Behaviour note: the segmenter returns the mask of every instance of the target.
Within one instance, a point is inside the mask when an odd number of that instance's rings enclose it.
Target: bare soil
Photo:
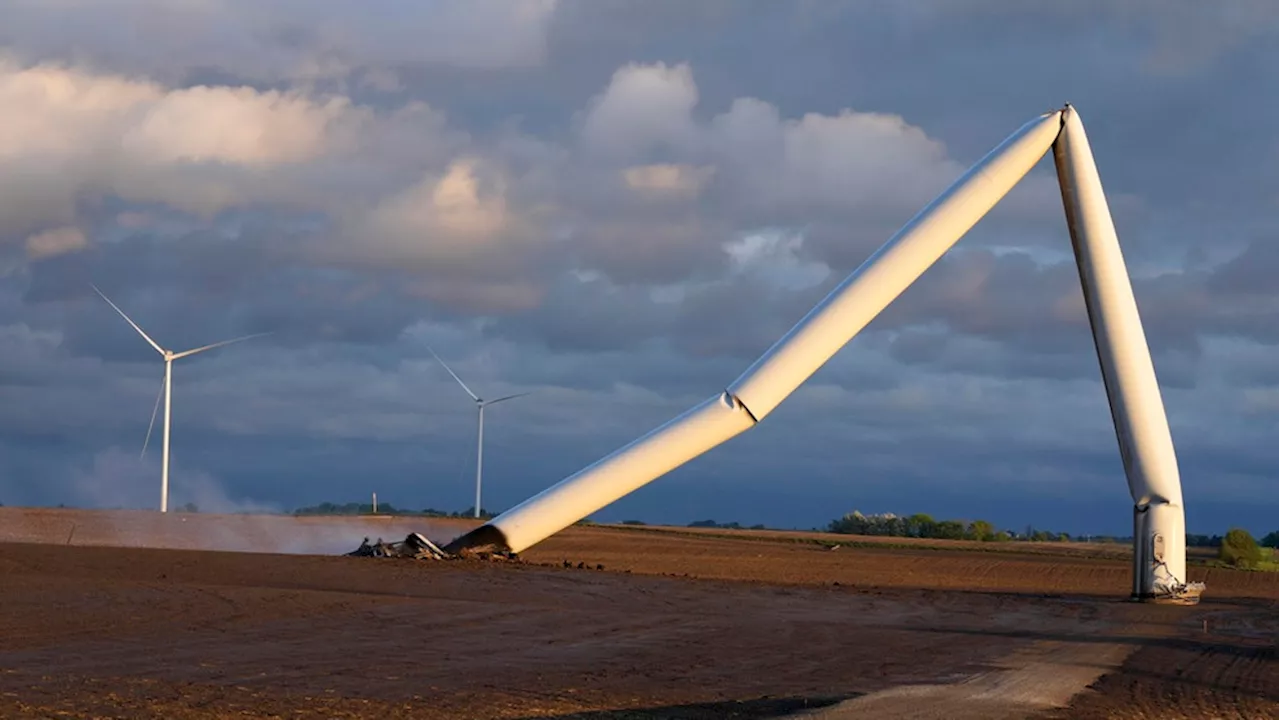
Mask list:
[[[399,539],[412,530],[444,542],[474,525],[467,521],[222,516],[0,508],[0,717],[205,718],[765,718],[817,712],[829,717],[1037,717],[1049,718],[1276,717],[1276,574],[1194,568],[1209,587],[1200,606],[1191,608],[1129,603],[1127,560],[1070,548],[979,548],[936,542],[913,547],[844,546],[836,550],[804,534],[740,537],[732,533],[573,527],[525,553],[522,564],[420,561],[339,557],[366,536]]]

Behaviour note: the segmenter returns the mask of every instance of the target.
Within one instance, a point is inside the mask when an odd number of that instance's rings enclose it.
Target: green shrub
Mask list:
[[[995,530],[991,523],[981,520],[975,520],[969,525],[967,534],[970,539],[982,541],[990,541],[994,539],[995,534]]]
[[[1254,539],[1247,531],[1239,528],[1230,529],[1223,539],[1219,549],[1219,560],[1239,568],[1247,569],[1255,567],[1262,560],[1262,553]]]

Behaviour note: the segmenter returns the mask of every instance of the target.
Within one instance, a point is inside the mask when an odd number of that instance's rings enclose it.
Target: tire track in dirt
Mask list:
[[[1276,637],[1277,607],[1275,602],[1244,601],[1229,603],[1211,601],[1208,607],[1193,612],[1178,623],[1178,631],[1161,641],[1142,645],[1118,670],[1103,677],[1075,699],[1069,707],[1042,715],[1040,720],[1147,720],[1170,718],[1213,718],[1217,720],[1257,720],[1276,717],[1280,710]]]
[[[996,662],[997,669],[977,674],[956,683],[908,685],[872,693],[823,709],[791,716],[816,720],[1021,720],[1045,709],[1066,706],[1073,697],[1110,670],[1120,665],[1135,648],[1131,645],[1115,643],[1102,644],[1059,641],[1039,641]]]

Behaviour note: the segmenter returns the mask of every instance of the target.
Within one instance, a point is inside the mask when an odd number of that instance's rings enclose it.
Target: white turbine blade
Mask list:
[[[530,391],[507,396],[484,402],[484,405],[490,405],[505,401],[529,395],[531,394]]]
[[[156,351],[163,355],[165,351],[151,338],[130,318],[95,285],[91,284],[96,293],[101,297],[137,331]]]
[[[473,400],[480,402],[480,399],[439,356],[429,345],[428,349],[435,358],[458,383]]]
[[[174,360],[189,356],[208,350],[224,346],[254,338],[272,334],[268,333],[256,333],[231,339],[193,349],[178,353],[173,356]]]
[[[153,409],[147,432],[140,455],[140,459],[145,458],[145,453],[149,443],[149,438],[152,432],[160,403],[164,393],[165,385],[165,379],[162,375],[162,380]]]

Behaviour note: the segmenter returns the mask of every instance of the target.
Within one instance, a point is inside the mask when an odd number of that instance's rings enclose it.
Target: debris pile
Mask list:
[[[345,554],[349,556],[364,557],[424,559],[441,560],[465,560],[469,559],[507,561],[519,561],[517,554],[507,551],[481,551],[465,550],[458,554],[448,553],[421,534],[415,532],[408,535],[402,542],[385,542],[380,538],[374,543],[369,543],[369,538],[365,537],[360,546],[355,550]]]
[[[380,538],[376,542],[371,544],[367,536],[358,548],[346,555],[362,557],[388,557],[443,560],[451,557],[424,536],[417,532],[408,534],[404,541],[387,543]]]

